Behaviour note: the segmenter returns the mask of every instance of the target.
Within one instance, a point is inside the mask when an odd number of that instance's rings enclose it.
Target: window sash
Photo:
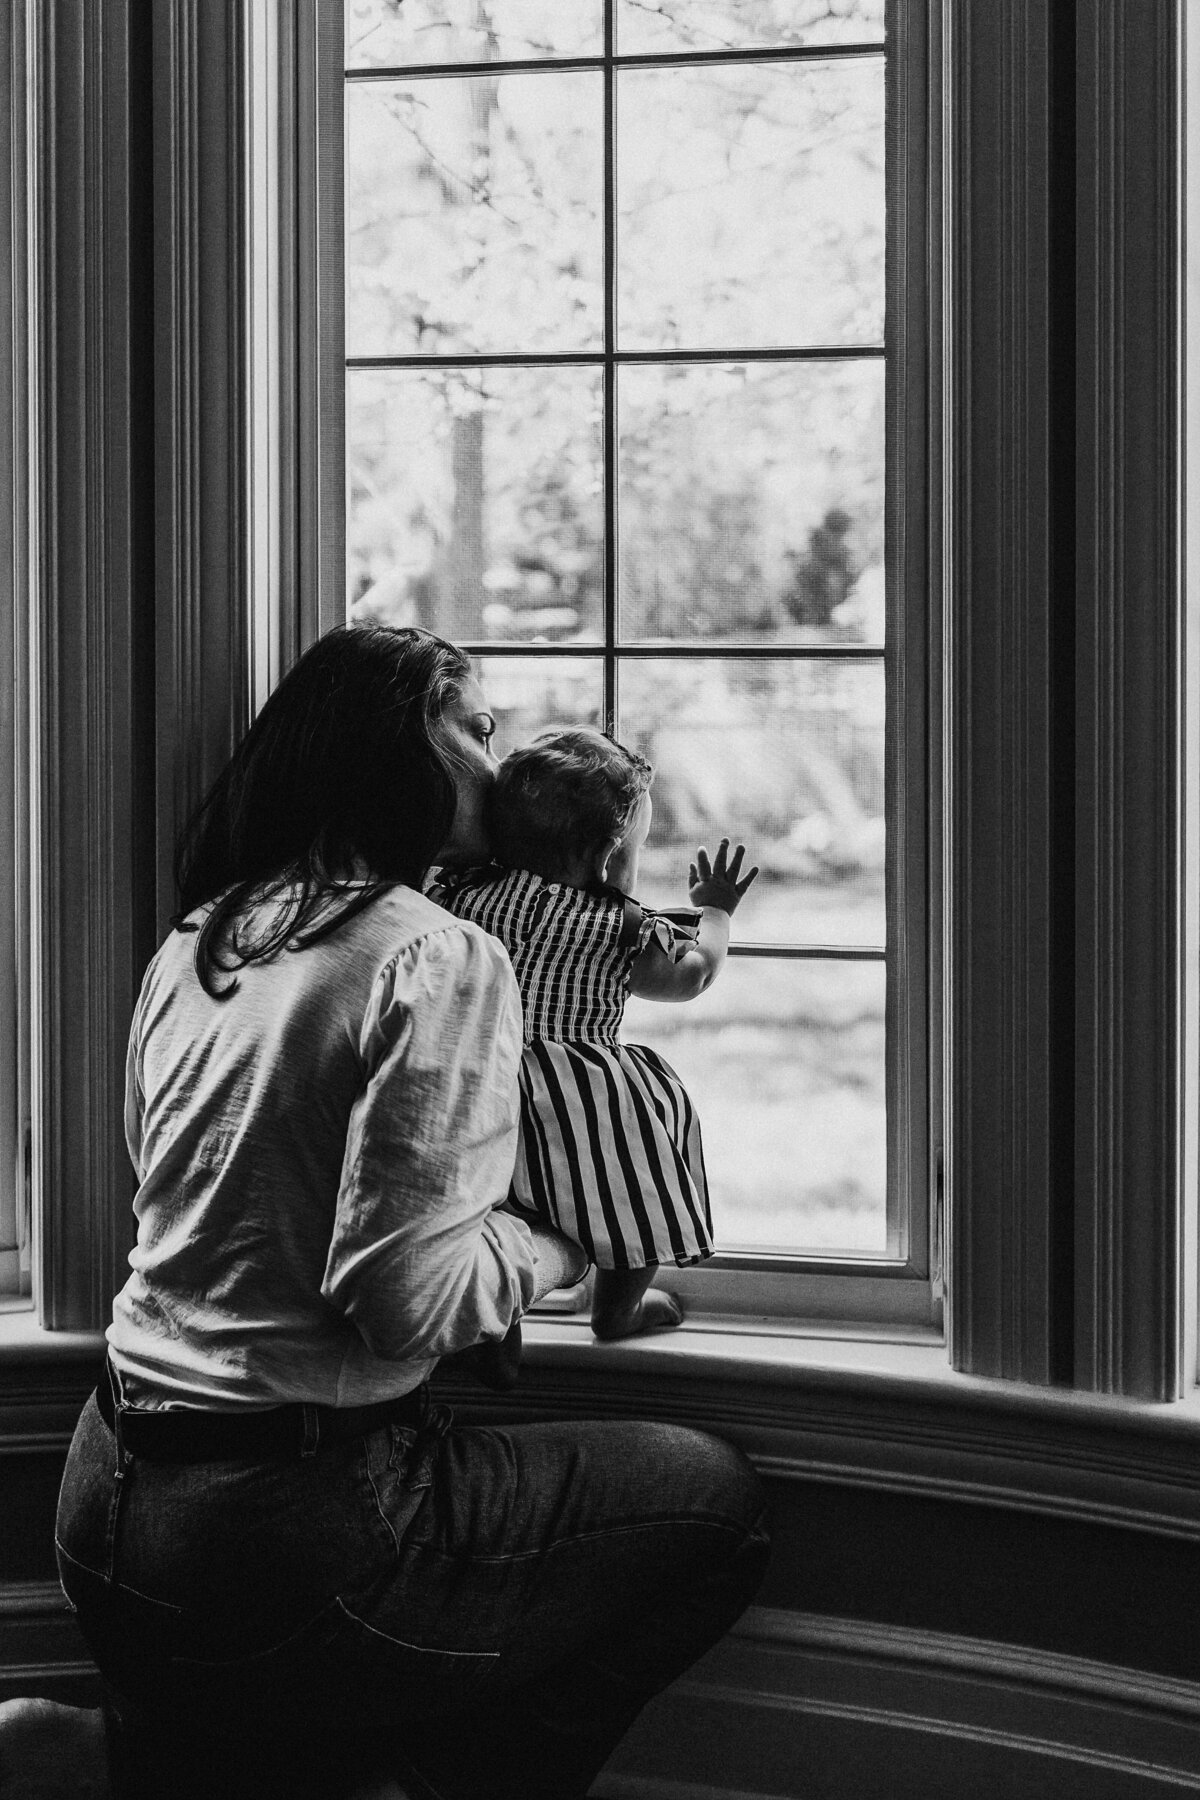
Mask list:
[[[645,657],[740,659],[883,658],[889,690],[886,760],[889,823],[887,1060],[888,1254],[868,1259],[796,1251],[783,1258],[754,1254],[722,1256],[695,1277],[682,1270],[669,1275],[704,1283],[693,1303],[733,1310],[772,1294],[771,1305],[804,1316],[920,1318],[925,1327],[940,1320],[940,1285],[931,1247],[940,1157],[934,1120],[941,1075],[931,1051],[938,1038],[929,871],[937,854],[930,804],[939,745],[928,724],[938,694],[927,687],[925,669],[939,614],[928,593],[940,572],[936,511],[928,502],[941,414],[931,392],[936,376],[940,291],[929,271],[936,269],[932,172],[940,153],[937,64],[941,44],[934,8],[891,6],[886,49],[888,157],[896,172],[889,186],[887,289],[888,581],[900,626],[885,645],[794,646],[714,641],[625,644],[615,638],[615,481],[606,481],[606,609],[604,643],[545,646],[540,655],[602,659],[606,716],[612,715],[619,664]],[[324,307],[318,313],[325,413],[344,412],[344,376],[358,369],[591,365],[604,371],[607,470],[615,469],[615,376],[621,365],[880,358],[886,346],[799,346],[747,351],[622,351],[615,344],[615,205],[612,133],[613,83],[621,68],[688,64],[695,61],[796,62],[883,53],[878,44],[693,56],[547,59],[529,63],[531,72],[584,67],[605,75],[605,342],[603,351],[576,353],[345,356],[343,302],[323,264]],[[342,99],[346,82],[520,72],[526,63],[439,64],[344,73],[341,34],[326,18],[297,47],[301,90],[315,95],[316,142],[300,181],[320,199],[317,235],[328,256],[342,245]],[[343,437],[334,448],[318,449],[310,478],[319,494],[328,529],[321,555],[320,598],[302,635],[305,642],[344,617],[345,469]],[[734,945],[732,955],[797,957],[823,953],[817,945]],[[477,655],[537,657],[539,648],[482,639],[463,646]],[[853,954],[878,958],[882,947],[865,947]],[[921,1290],[901,1301],[904,1284]],[[784,1268],[787,1291],[775,1284]]]

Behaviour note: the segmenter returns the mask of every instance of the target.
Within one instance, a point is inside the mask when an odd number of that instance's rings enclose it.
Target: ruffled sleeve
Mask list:
[[[677,962],[698,942],[700,916],[697,912],[689,921],[642,908],[642,918],[637,926],[634,942],[636,955],[655,943],[673,965]]]

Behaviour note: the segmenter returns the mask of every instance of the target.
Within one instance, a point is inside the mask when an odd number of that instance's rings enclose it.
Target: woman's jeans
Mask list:
[[[496,1429],[451,1427],[446,1409],[433,1406],[421,1428],[396,1425],[288,1458],[172,1464],[119,1455],[93,1395],[77,1423],[57,1515],[60,1576],[106,1684],[115,1792],[145,1800],[313,1795],[328,1800],[355,1775],[392,1771],[418,1796],[559,1800],[582,1795],[641,1708],[720,1637],[751,1601],[768,1553],[759,1483],[743,1456],[725,1443],[689,1429],[646,1423],[551,1423]]]

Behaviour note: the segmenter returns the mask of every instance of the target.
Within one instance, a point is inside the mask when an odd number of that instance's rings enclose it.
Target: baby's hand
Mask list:
[[[731,915],[760,871],[753,865],[745,876],[741,877],[741,866],[745,851],[743,845],[737,844],[732,856],[728,857],[729,839],[723,837],[711,865],[706,848],[700,847],[689,869],[689,899],[694,907],[712,906]]]

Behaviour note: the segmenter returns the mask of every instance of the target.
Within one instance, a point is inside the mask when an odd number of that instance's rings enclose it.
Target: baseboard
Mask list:
[[[76,1704],[97,1704],[100,1683],[69,1606],[56,1582],[0,1582],[0,1700],[22,1696],[44,1697]]]
[[[595,1800],[958,1800],[973,1793],[1050,1800],[1154,1800],[1200,1790],[1200,1684],[1097,1661],[967,1637],[813,1614],[753,1607],[730,1635],[645,1712],[593,1789]],[[0,1698],[26,1693],[94,1705],[98,1684],[68,1605],[54,1582],[0,1583]]]
[[[1041,1797],[1047,1800],[1146,1800],[1200,1790],[1200,1685],[1092,1661],[942,1634],[820,1616],[752,1609],[733,1634],[646,1711],[592,1791],[596,1800],[858,1800],[960,1800],[972,1794]]]

